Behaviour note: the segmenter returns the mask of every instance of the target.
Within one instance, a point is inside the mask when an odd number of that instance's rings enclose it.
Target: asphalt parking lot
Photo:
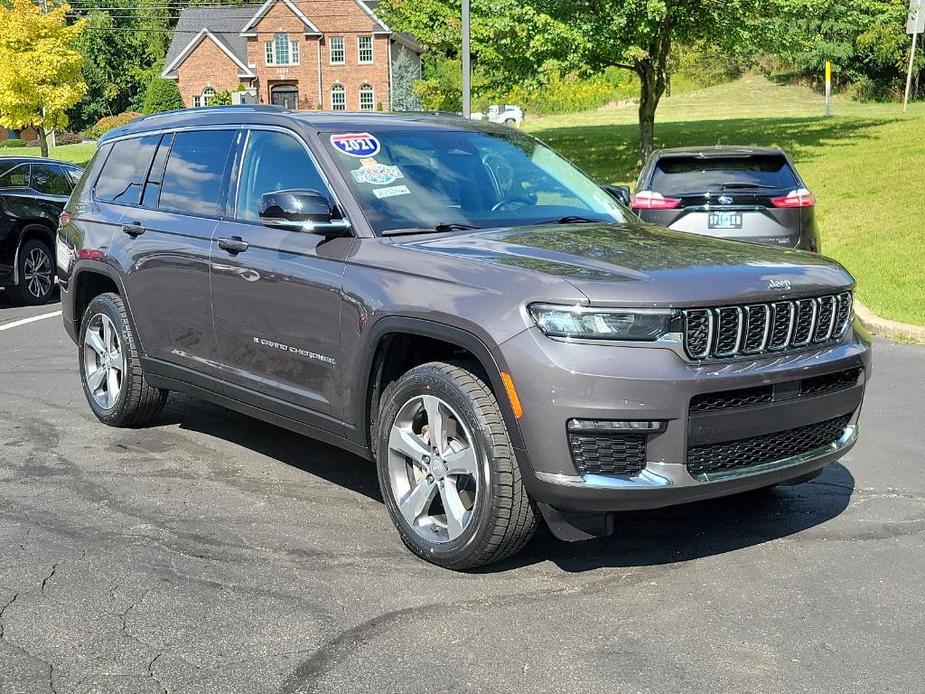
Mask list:
[[[18,324],[59,307],[13,308],[0,299],[0,693],[277,692],[832,692],[922,692],[925,667],[925,348],[878,341],[859,443],[847,457],[807,485],[656,512],[627,514],[614,538],[568,546],[543,533],[518,557],[477,574],[456,574],[419,562],[402,547],[381,505],[373,465],[332,448],[202,402],[174,395],[160,423],[148,429],[118,430],[99,425],[84,401],[76,370],[76,351],[56,316]]]

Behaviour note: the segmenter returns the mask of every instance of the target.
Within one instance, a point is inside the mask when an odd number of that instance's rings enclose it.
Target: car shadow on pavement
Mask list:
[[[640,567],[661,565],[718,555],[782,538],[819,525],[838,516],[847,507],[855,485],[853,475],[839,463],[833,463],[814,481],[791,487],[778,487],[712,500],[655,510],[619,513],[616,519],[614,536],[575,543],[560,542],[543,526],[531,543],[513,558],[480,569],[477,573],[499,573],[549,561],[565,572],[581,572],[607,567]],[[374,464],[337,448],[195,398],[174,394],[158,425],[178,424],[181,428],[225,440],[372,499],[382,502]]]

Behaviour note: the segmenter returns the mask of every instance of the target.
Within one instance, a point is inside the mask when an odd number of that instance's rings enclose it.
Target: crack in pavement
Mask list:
[[[57,563],[52,565],[51,573],[42,580],[40,592],[44,594],[47,582],[55,575],[58,565]]]
[[[313,691],[322,675],[333,667],[336,661],[351,653],[374,636],[409,617],[413,618],[438,615],[445,612],[528,605],[537,601],[591,595],[598,593],[618,584],[620,588],[631,587],[666,575],[684,566],[683,562],[652,567],[649,571],[636,570],[585,584],[541,589],[526,593],[505,594],[494,598],[480,598],[402,608],[383,613],[340,632],[326,641],[305,661],[293,671],[283,684],[281,694],[308,694]],[[627,582],[627,576],[635,579]]]
[[[5,629],[3,622],[3,616],[6,610],[17,600],[19,593],[15,592],[10,600],[0,608],[0,639],[4,638]]]
[[[168,690],[166,688],[159,680],[156,676],[153,671],[154,664],[163,656],[163,653],[159,653],[147,664],[147,671],[150,678],[156,683],[160,690],[161,694],[168,694]]]

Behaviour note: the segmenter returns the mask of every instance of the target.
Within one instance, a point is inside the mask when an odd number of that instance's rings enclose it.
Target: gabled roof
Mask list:
[[[258,9],[240,31],[242,36],[254,35],[251,31],[254,27],[276,2],[281,1],[302,21],[306,29],[305,34],[318,35],[322,34],[319,30],[291,0],[268,0]]]
[[[176,69],[204,38],[209,37],[240,67],[242,76],[253,76],[253,71],[247,67],[247,38],[240,36],[241,28],[259,7],[254,5],[237,7],[217,8],[189,8],[182,10],[165,59],[165,68],[161,76],[169,78],[176,78]]]
[[[247,63],[247,39],[255,35],[254,27],[276,2],[283,2],[304,24],[306,36],[321,36],[319,29],[298,7],[298,0],[266,0],[262,5],[255,4],[232,7],[190,7],[182,10],[166,56],[162,77],[176,79],[176,69],[203,40],[211,40],[238,65],[240,77],[253,77],[254,73]],[[353,0],[371,20],[370,31],[375,34],[389,34],[395,40],[416,52],[422,52],[420,44],[409,34],[393,32],[375,13],[379,5],[379,0]]]

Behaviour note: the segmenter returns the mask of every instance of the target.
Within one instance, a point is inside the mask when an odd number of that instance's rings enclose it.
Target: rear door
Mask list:
[[[212,254],[212,297],[214,321],[228,395],[261,406],[266,406],[266,395],[324,414],[337,416],[338,365],[340,361],[340,321],[345,260],[354,243],[353,237],[328,239],[316,233],[268,227],[260,223],[256,209],[262,193],[290,189],[316,189],[334,202],[334,197],[303,140],[287,130],[252,128],[248,134],[237,173],[235,206],[214,232]]]
[[[634,209],[646,221],[669,227],[676,230],[723,238],[793,247],[800,242],[803,215],[801,207],[780,202],[804,187],[786,157],[779,153],[748,154],[664,155],[654,162],[646,185],[634,197]]]
[[[123,266],[124,281],[140,341],[146,355],[165,363],[213,376],[219,376],[219,358],[212,324],[210,294],[210,239],[224,210],[228,167],[239,131],[236,127],[160,134],[142,138],[151,153],[145,157],[149,163],[140,184],[119,179],[115,188],[125,188],[118,198],[125,200],[120,232],[113,241],[113,254]],[[108,165],[102,172],[101,179],[107,176]]]

